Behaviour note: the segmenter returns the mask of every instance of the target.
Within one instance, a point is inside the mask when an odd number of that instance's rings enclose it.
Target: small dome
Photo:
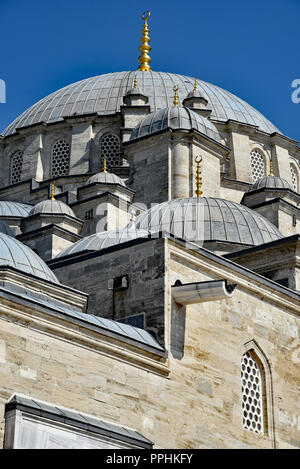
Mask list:
[[[41,258],[27,246],[23,244],[19,241],[0,232],[0,266],[9,266],[17,269],[21,271],[35,276],[55,283],[59,283],[56,277]]]
[[[130,89],[125,93],[125,97],[128,96],[134,96],[141,95],[146,97],[146,96],[143,91],[143,89],[142,91],[139,87],[135,87]]]
[[[136,239],[141,238],[146,238],[150,236],[149,230],[142,230],[138,229],[131,224],[126,227],[122,229],[118,230],[111,230],[103,232],[96,233],[80,240],[75,243],[74,244],[58,254],[56,258],[73,254],[86,251],[98,251]]]
[[[272,176],[270,175],[261,178],[255,181],[248,192],[266,188],[267,189],[288,189],[293,190],[289,183],[284,179],[276,176]]]
[[[33,207],[30,212],[28,216],[31,216],[37,214],[46,214],[57,215],[59,214],[71,216],[71,217],[76,218],[76,217],[73,211],[68,205],[61,201],[57,200],[55,200],[48,199],[40,202]]]
[[[7,223],[2,220],[0,220],[0,233],[2,233],[12,237],[16,237],[15,236],[13,232]]]
[[[0,217],[27,217],[29,213],[32,208],[32,205],[25,204],[17,202],[9,201],[0,201]]]
[[[139,105],[141,104],[140,101],[142,101],[145,105],[149,102],[148,96],[146,96],[144,92],[137,86],[137,82],[136,82],[134,87],[128,90],[123,97],[123,101],[125,105],[133,105],[137,104],[137,100],[139,101]]]
[[[194,90],[192,90],[192,91],[188,93],[187,97],[184,99],[195,98],[202,98],[202,96],[199,91],[198,89]]]
[[[219,142],[221,142],[221,137],[219,131],[213,123],[204,116],[200,115],[186,107],[178,107],[172,106],[149,114],[133,129],[130,141],[144,136],[153,134],[167,128],[190,130],[194,129]]]
[[[120,177],[113,173],[107,172],[101,172],[94,175],[89,178],[86,184],[87,185],[94,183],[113,184],[118,184],[124,186],[125,186],[125,183]]]
[[[216,198],[209,198],[202,197],[194,198],[176,199],[156,205],[137,217],[136,221],[136,225],[138,229],[150,230],[154,232],[164,231],[170,233],[179,238],[194,242],[203,241],[218,241],[252,246],[262,244],[282,238],[282,235],[276,227],[268,220],[259,214],[247,207],[234,202]]]

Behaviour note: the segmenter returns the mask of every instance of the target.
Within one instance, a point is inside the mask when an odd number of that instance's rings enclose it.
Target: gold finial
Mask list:
[[[174,107],[177,107],[179,102],[178,99],[178,91],[179,87],[175,85],[173,88],[174,94],[174,102],[173,100]]]
[[[106,173],[107,173],[107,161],[106,156],[103,160],[103,172]]]
[[[197,79],[195,79],[194,84],[194,91],[197,91],[198,89],[198,84]]]
[[[148,35],[149,31],[147,20],[148,20],[150,16],[150,12],[149,11],[145,11],[142,15],[142,20],[144,20],[143,36],[142,36],[141,40],[142,44],[139,48],[140,52],[141,50],[141,55],[138,60],[140,64],[139,68],[137,69],[140,71],[150,71],[151,69],[149,65],[150,61],[151,63],[151,59],[148,53],[150,52],[151,48],[148,43],[150,42],[150,39]]]
[[[55,200],[55,181],[51,181],[51,187],[50,198],[51,200]]]
[[[202,194],[203,193],[201,189],[202,183],[201,171],[201,167],[200,165],[203,159],[202,156],[199,156],[195,158],[195,161],[197,165],[196,174],[196,190],[195,192],[198,198],[199,198]]]
[[[137,89],[138,85],[137,87],[137,78],[135,74],[134,79],[134,89]]]
[[[273,163],[271,159],[270,161],[270,176],[274,176],[273,169]]]

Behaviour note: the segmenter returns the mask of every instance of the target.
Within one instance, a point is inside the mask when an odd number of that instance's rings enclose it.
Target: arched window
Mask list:
[[[10,183],[13,184],[17,183],[21,181],[22,168],[23,160],[23,153],[22,151],[18,151],[13,154],[11,158],[10,179]]]
[[[299,192],[299,191],[298,173],[296,168],[291,162],[290,164],[290,168],[292,181],[292,185],[293,189],[297,192]]]
[[[107,133],[101,138],[100,145],[100,167],[102,171],[104,158],[106,158],[107,167],[110,168],[114,166],[122,166],[122,161],[120,155],[120,141],[119,137],[115,134],[111,133]]]
[[[263,366],[253,350],[249,350],[243,355],[241,363],[242,398],[243,420],[243,427],[246,429],[262,435],[266,432],[266,402],[265,379]]]
[[[51,170],[51,177],[55,177],[64,176],[69,174],[70,158],[70,145],[68,141],[64,139],[61,139],[56,141],[52,149]]]
[[[257,150],[255,149],[251,151],[250,156],[251,162],[251,166],[253,182],[265,176],[265,161],[263,155]]]

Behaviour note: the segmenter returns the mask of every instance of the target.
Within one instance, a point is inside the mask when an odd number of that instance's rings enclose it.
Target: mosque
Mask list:
[[[297,142],[284,134],[260,112],[232,93],[197,78],[150,70],[149,12],[144,13],[138,70],[104,74],[73,83],[49,95],[20,115],[0,136],[0,437],[3,448],[40,448],[243,449],[300,448],[300,380],[299,303],[300,149]]]

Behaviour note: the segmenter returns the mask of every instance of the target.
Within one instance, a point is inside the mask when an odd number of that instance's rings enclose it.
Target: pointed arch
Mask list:
[[[244,344],[242,351],[241,369],[242,393],[243,419],[243,424],[244,428],[251,430],[266,436],[271,440],[274,447],[276,447],[274,423],[274,415],[273,394],[272,377],[270,364],[262,349],[254,339]],[[260,409],[261,415],[261,421],[259,418],[259,413],[258,409]],[[257,424],[260,420],[261,429]],[[249,413],[253,414],[249,420]],[[248,374],[248,380],[244,373]],[[246,363],[245,357],[249,361]],[[252,384],[256,384],[256,389]],[[246,397],[250,395],[250,400]],[[243,413],[247,411],[247,416]],[[256,422],[256,426],[252,423]],[[247,364],[249,369],[247,369]]]

